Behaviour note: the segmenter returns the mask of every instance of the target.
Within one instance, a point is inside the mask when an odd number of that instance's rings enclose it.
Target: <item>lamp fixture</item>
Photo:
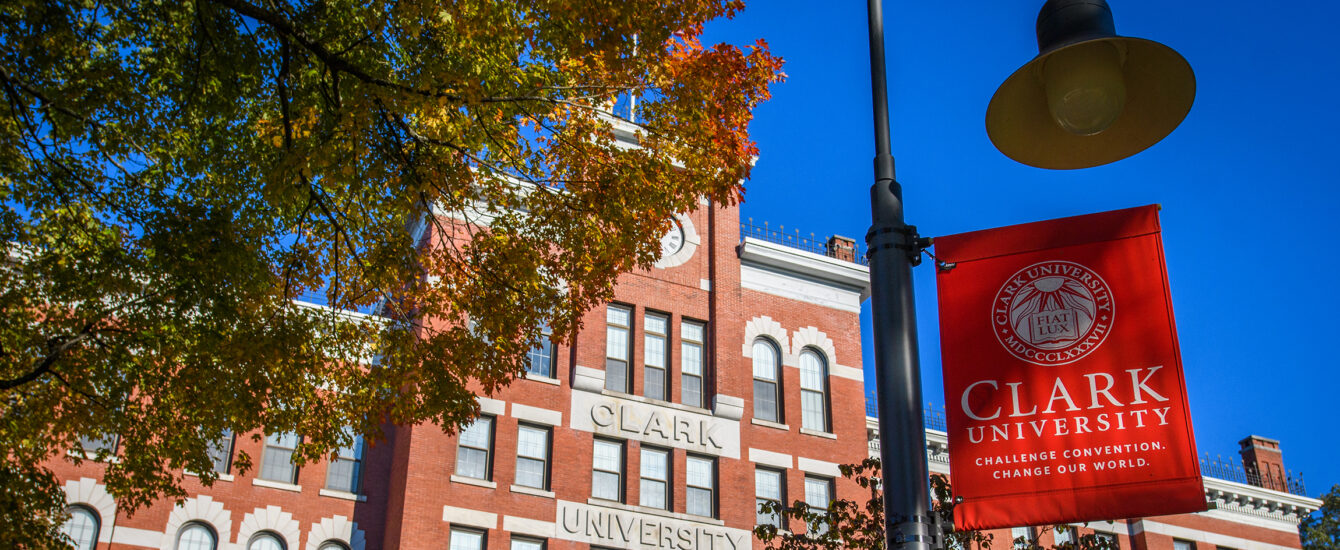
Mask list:
[[[1195,75],[1186,60],[1173,49],[1154,41],[1116,35],[1112,12],[1105,0],[1048,0],[1039,12],[1036,27],[1039,55],[1015,72],[999,87],[988,106],[986,118],[987,133],[995,146],[1007,156],[1023,164],[1048,169],[1074,169],[1098,166],[1129,157],[1155,144],[1177,127],[1189,112],[1195,96]]]

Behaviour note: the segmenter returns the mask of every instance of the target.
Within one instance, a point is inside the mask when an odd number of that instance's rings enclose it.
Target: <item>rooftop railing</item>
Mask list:
[[[1307,496],[1304,481],[1301,473],[1297,474],[1291,471],[1286,471],[1282,474],[1267,472],[1261,472],[1251,465],[1243,463],[1239,458],[1233,457],[1226,459],[1221,455],[1213,458],[1206,454],[1200,458],[1201,473],[1206,476],[1288,493],[1301,496]]]
[[[852,249],[844,251],[835,246],[832,239],[826,240],[817,236],[812,232],[807,235],[802,235],[798,229],[788,233],[784,226],[780,225],[774,227],[765,221],[759,225],[755,224],[751,217],[740,223],[740,234],[742,239],[746,237],[757,239],[834,258],[848,260],[859,265],[868,266],[868,260],[858,244],[853,241],[848,241]],[[851,254],[850,258],[844,257],[844,253]]]
[[[923,411],[925,428],[940,431],[946,431],[947,427],[944,409],[936,406],[932,403],[927,403]],[[878,418],[878,413],[877,405],[872,395],[866,401],[866,413],[867,417]]]

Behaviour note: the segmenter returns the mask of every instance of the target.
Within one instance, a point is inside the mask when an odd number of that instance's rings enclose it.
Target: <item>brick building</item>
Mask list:
[[[65,529],[78,541],[101,548],[284,550],[660,548],[730,550],[759,546],[749,532],[761,520],[754,505],[760,499],[825,503],[834,496],[859,499],[864,491],[839,476],[838,465],[860,461],[872,446],[873,420],[866,418],[858,311],[868,291],[868,276],[852,241],[838,237],[822,242],[740,223],[738,209],[703,203],[663,239],[663,259],[652,269],[623,276],[612,304],[588,312],[583,331],[568,345],[534,349],[529,373],[498,394],[478,398],[483,417],[457,435],[446,435],[437,425],[395,426],[386,441],[354,444],[327,461],[295,469],[287,460],[296,436],[241,434],[215,449],[221,481],[206,489],[186,474],[184,503],[159,502],[126,517],[100,484],[101,463],[57,463],[74,516]],[[1254,550],[1299,547],[1295,521],[1320,503],[1287,493],[1288,486],[1207,479],[1207,491],[1218,509],[1198,515],[1134,520],[1089,527],[1119,536],[1123,547],[1144,550]],[[1251,462],[1282,469],[1277,442],[1250,440]],[[946,471],[944,432],[930,431],[932,471]],[[259,459],[255,469],[240,475],[229,464],[240,449]],[[89,441],[85,447],[115,446],[115,440]]]
[[[610,305],[588,312],[583,329],[570,344],[534,350],[529,374],[497,394],[479,399],[482,418],[459,435],[446,435],[437,425],[395,426],[387,441],[353,445],[333,460],[294,469],[286,460],[297,436],[240,434],[218,448],[221,481],[207,489],[186,476],[187,499],[183,504],[159,503],[125,517],[99,483],[101,464],[55,464],[76,514],[68,528],[74,534],[117,548],[255,548],[259,549],[504,548],[670,547],[732,550],[750,546],[756,498],[827,500],[833,496],[856,496],[856,487],[840,479],[837,464],[859,460],[867,449],[858,315],[868,288],[866,268],[856,262],[854,242],[839,237],[822,244],[759,229],[774,239],[742,238],[738,208],[720,208],[705,201],[697,211],[679,216],[677,226],[663,240],[664,257],[652,269],[623,276]],[[243,475],[230,468],[230,459],[240,449],[259,459],[257,467]],[[89,450],[115,445],[115,440],[88,441]]]

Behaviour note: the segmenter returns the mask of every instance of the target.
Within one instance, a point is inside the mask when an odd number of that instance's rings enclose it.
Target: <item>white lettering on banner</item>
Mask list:
[[[1128,405],[1166,402],[1171,400],[1149,384],[1155,374],[1162,369],[1162,365],[1126,370],[1130,380],[1117,395],[1112,395],[1117,380],[1112,374],[1100,372],[1081,375],[1087,382],[1087,391],[1072,392],[1061,377],[1055,378],[1047,394],[1046,407],[1040,409],[1038,401],[1034,400],[1036,389],[1028,390],[1022,382],[1001,382],[997,380],[981,380],[968,385],[961,394],[960,405],[965,415],[978,423],[966,427],[969,443],[998,442],[1012,440],[1041,439],[1079,434],[1096,433],[1169,425],[1168,415],[1172,407],[1132,408]],[[997,405],[992,409],[982,403],[999,403],[1005,399],[995,393],[1004,391],[1002,385],[1010,389],[1009,414],[1002,418],[1004,407]],[[1125,409],[1067,416],[1030,419],[1040,415],[1053,415],[1057,412],[1083,412],[1106,409],[1110,407]],[[992,420],[1022,418],[1028,420],[985,423]]]
[[[1147,393],[1156,402],[1165,402],[1170,400],[1148,385],[1150,378],[1163,367],[1159,365],[1143,369],[1129,369],[1125,371],[1131,374],[1130,393],[1132,397],[1128,404],[1143,404],[1149,402],[1144,398]],[[1112,406],[1124,406],[1110,394],[1114,382],[1113,377],[1106,373],[1093,373],[1082,375],[1088,380],[1089,390],[1089,401],[1087,409],[1101,409],[1110,405],[1100,402],[1099,395],[1105,397]],[[973,411],[969,403],[974,390],[980,386],[990,386],[992,390],[999,389],[1000,385],[997,380],[981,380],[971,384],[963,391],[960,402],[964,413],[971,419],[982,421],[996,419],[1001,412],[999,406],[987,416],[982,416],[986,411]],[[1026,398],[1021,397],[1021,387],[1024,382],[1009,382],[1004,385],[1010,387],[1013,410],[1008,417],[1025,417],[1038,415],[1038,406],[1030,401],[1031,409],[1024,412]],[[1065,402],[1067,411],[1074,411],[1079,409],[1061,378],[1057,377],[1052,387],[1051,396],[1043,413],[1051,413],[1055,401],[1060,400]],[[1100,376],[1105,379],[1105,384],[1100,390],[1097,380]],[[989,393],[984,387],[980,392]]]
[[[556,507],[556,538],[627,549],[716,550],[745,550],[750,543],[750,532],[745,530],[579,503],[559,500]]]
[[[731,458],[740,458],[739,420],[733,420],[589,392],[573,391],[572,396],[571,428],[619,438],[635,440]]]

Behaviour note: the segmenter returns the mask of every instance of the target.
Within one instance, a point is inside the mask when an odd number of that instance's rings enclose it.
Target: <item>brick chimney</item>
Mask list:
[[[1278,440],[1252,435],[1240,441],[1240,453],[1247,478],[1250,484],[1265,488],[1284,492],[1288,491],[1287,478],[1284,468],[1281,451]]]
[[[826,243],[828,256],[841,260],[851,262],[855,262],[856,246],[853,239],[837,235],[832,235]]]

